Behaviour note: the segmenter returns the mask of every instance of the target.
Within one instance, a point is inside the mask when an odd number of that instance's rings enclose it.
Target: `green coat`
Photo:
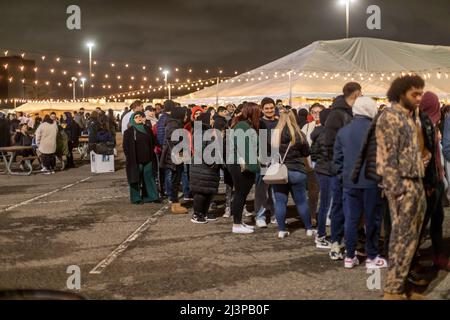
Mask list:
[[[244,159],[245,165],[246,170],[253,173],[257,173],[261,170],[258,161],[258,136],[256,132],[246,135],[245,139],[245,143],[244,154],[242,154],[242,150],[239,150],[241,152],[238,154],[238,147],[239,131],[241,130],[245,133],[250,133],[246,131],[253,129],[247,121],[240,121],[234,128],[233,137],[234,141],[235,159],[234,157],[235,163],[239,163],[238,158]],[[249,163],[251,159],[253,163]],[[254,160],[254,159],[256,159],[256,164]],[[249,156],[252,155],[252,158]]]

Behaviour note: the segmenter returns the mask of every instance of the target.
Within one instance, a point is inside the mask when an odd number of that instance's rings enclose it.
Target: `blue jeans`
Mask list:
[[[379,252],[379,241],[382,217],[382,203],[381,192],[379,188],[374,188],[362,189],[344,188],[343,197],[343,205],[345,217],[345,239],[347,254],[347,258],[354,258],[358,237],[358,225],[362,214],[364,213],[366,233],[366,252],[369,260],[376,258]]]
[[[308,230],[312,229],[311,216],[306,194],[307,176],[305,173],[298,171],[288,171],[288,184],[284,185],[273,185],[274,202],[275,208],[275,213],[279,228],[280,231],[286,231],[286,223],[285,225],[287,206],[289,193],[290,191],[296,205],[297,211],[304,224],[306,229]]]
[[[341,178],[337,176],[333,176],[335,177],[331,177],[331,185],[333,198],[331,212],[331,241],[332,243],[336,242],[341,243],[344,235],[344,228],[345,218],[343,210],[342,200],[343,194],[343,188]]]
[[[319,182],[320,190],[320,207],[318,211],[317,223],[318,233],[318,237],[322,237],[326,236],[326,224],[327,216],[329,209],[331,205],[332,196],[331,181],[331,177],[329,176],[317,173],[316,175]]]
[[[264,176],[260,174],[256,174],[255,185],[255,192],[254,207],[256,214],[256,220],[266,220],[266,211],[270,211],[272,215],[274,214],[273,203],[270,187],[269,185],[265,184],[263,180]]]

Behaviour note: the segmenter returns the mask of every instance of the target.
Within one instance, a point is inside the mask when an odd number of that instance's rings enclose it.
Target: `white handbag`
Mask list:
[[[272,185],[287,184],[288,182],[288,169],[284,162],[291,146],[291,144],[290,143],[283,158],[282,160],[280,155],[279,154],[280,162],[276,162],[271,164],[267,170],[263,180],[266,184]]]

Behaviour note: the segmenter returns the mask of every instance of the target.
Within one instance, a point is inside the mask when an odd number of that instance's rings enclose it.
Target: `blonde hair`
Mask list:
[[[282,132],[287,125],[289,132],[291,136],[291,145],[295,145],[297,141],[296,136],[298,135],[300,138],[300,142],[303,143],[304,139],[302,131],[297,122],[296,115],[291,109],[288,113],[281,113],[278,123],[275,129],[275,132],[272,139],[272,145],[278,147],[281,143],[281,138]]]

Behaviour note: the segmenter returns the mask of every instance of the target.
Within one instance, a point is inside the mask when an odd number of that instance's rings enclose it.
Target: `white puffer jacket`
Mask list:
[[[40,125],[36,131],[36,143],[38,147],[39,152],[46,154],[53,154],[56,152],[57,144],[57,138],[58,128],[56,123],[50,124],[45,122]]]

